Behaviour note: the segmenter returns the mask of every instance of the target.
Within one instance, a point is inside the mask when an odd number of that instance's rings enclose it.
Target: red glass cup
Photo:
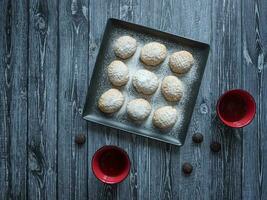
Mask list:
[[[121,182],[126,179],[129,173],[131,164],[130,161],[128,154],[122,149],[116,146],[108,145],[106,145],[97,150],[94,155],[91,162],[92,166],[92,170],[97,179],[98,179],[104,183],[111,184],[116,184]]]
[[[217,103],[217,109],[216,107],[217,114],[222,122],[226,125],[233,128],[241,128],[249,124],[253,119],[255,115],[256,111],[256,104],[254,99],[251,94],[244,90],[240,89],[233,89],[235,90],[230,90],[224,93],[219,99]]]

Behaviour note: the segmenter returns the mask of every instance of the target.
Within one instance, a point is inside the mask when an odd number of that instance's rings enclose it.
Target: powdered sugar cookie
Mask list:
[[[106,113],[113,113],[119,110],[123,104],[124,100],[124,98],[122,94],[119,90],[115,89],[109,89],[109,90],[103,93],[99,99],[98,104],[99,109],[103,112]]]
[[[154,93],[157,89],[159,84],[157,76],[153,73],[147,70],[145,70],[141,69],[136,72],[133,77],[133,84],[135,88],[138,92],[146,95],[150,95]]]
[[[183,94],[183,85],[182,83],[177,77],[173,76],[168,76],[163,79],[161,87],[161,91],[166,100],[173,102],[175,101],[179,101],[181,98]]]
[[[123,59],[126,59],[132,56],[135,52],[137,47],[137,43],[135,39],[129,36],[122,36],[115,41],[114,46],[113,48],[116,56]]]
[[[177,113],[176,109],[170,106],[165,106],[158,109],[154,112],[153,119],[153,124],[158,128],[163,129],[167,129],[173,127],[173,126],[176,122],[177,118]]]
[[[152,42],[147,44],[142,48],[141,53],[141,60],[147,65],[151,66],[155,66],[161,63],[166,58],[167,54],[167,50],[165,46],[165,45],[162,44],[157,42]]]
[[[194,58],[193,58],[192,54],[186,51],[178,51],[180,52],[176,52],[171,55],[169,61],[169,65],[171,69],[174,73],[183,74],[188,72],[191,68],[194,62]]]
[[[129,78],[129,71],[127,66],[122,62],[118,60],[114,60],[108,67],[108,77],[111,83],[115,86],[120,86],[124,85],[128,82]]]
[[[131,101],[127,104],[127,113],[131,119],[138,121],[142,121],[148,117],[151,111],[151,106],[149,102],[144,99],[135,99]]]

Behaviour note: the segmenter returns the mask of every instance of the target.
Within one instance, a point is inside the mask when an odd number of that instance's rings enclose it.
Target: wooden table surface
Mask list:
[[[134,199],[146,200],[181,199],[189,200],[200,199],[206,200],[211,199],[256,199],[267,199],[267,134],[266,130],[267,118],[267,0],[106,0],[1,0],[0,27],[0,199],[49,199],[92,199],[119,199],[123,200]],[[118,18],[209,43],[211,47],[210,53],[185,144],[180,148],[84,121],[81,116],[87,90],[106,21],[111,17]],[[216,117],[215,108],[217,98],[225,91],[234,88],[243,88],[252,93],[257,103],[257,113],[253,123],[242,129],[234,130],[223,126]],[[125,149],[129,154],[132,164],[130,174],[127,180],[117,186],[102,185],[93,175],[90,168],[92,154],[104,144],[115,144]],[[180,168],[184,162],[190,162],[194,168],[191,176],[184,176]],[[197,145],[192,143],[192,134],[199,132],[204,135],[204,143]],[[222,150],[218,153],[212,153],[209,146],[213,140],[222,143]],[[75,144],[74,139],[77,134],[86,134],[86,143],[81,146]]]

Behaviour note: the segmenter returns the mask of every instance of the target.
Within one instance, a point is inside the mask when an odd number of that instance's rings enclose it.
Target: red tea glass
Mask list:
[[[236,90],[230,90],[224,93],[219,99],[217,103],[217,114],[222,122],[226,125],[233,128],[241,128],[249,124],[253,119],[255,115],[256,111],[256,104],[254,99],[251,94],[244,90],[238,89],[234,89]]]
[[[107,145],[100,148],[100,149],[96,151],[92,159],[92,170],[94,174],[98,179],[104,183],[111,184],[116,184],[121,182],[126,179],[129,173],[131,164],[130,161],[128,154],[122,149],[116,146]]]

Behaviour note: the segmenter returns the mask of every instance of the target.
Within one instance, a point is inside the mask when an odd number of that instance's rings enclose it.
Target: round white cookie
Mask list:
[[[147,65],[151,66],[155,66],[163,62],[167,55],[167,50],[165,46],[166,45],[161,44],[157,42],[152,42],[147,44],[142,48],[141,53],[141,60]]]
[[[109,90],[103,93],[100,97],[98,102],[98,106],[101,111],[105,113],[113,113],[119,110],[123,104],[124,100],[124,98],[122,94],[119,90],[115,89],[109,89]]]
[[[163,79],[161,87],[161,91],[166,100],[173,102],[178,101],[180,100],[183,95],[183,85],[182,83],[177,77],[173,76],[168,76]]]
[[[126,59],[132,56],[135,52],[137,47],[137,43],[135,39],[129,36],[122,36],[115,41],[114,46],[113,48],[116,56],[123,59]]]
[[[115,86],[120,86],[124,85],[128,82],[129,78],[129,72],[128,68],[122,61],[116,60],[112,62],[111,63],[108,67],[108,77],[111,83]]]
[[[153,124],[158,128],[162,129],[166,129],[170,128],[175,124],[177,119],[177,114],[178,116],[176,109],[170,106],[165,106],[158,109],[154,112],[153,119]]]
[[[159,82],[157,76],[153,73],[147,70],[141,69],[142,70],[138,70],[133,76],[133,84],[135,88],[138,92],[146,95],[150,95],[154,93],[157,90]]]
[[[178,51],[180,52],[176,52],[171,55],[169,61],[169,65],[171,69],[174,73],[183,74],[188,72],[191,68],[194,63],[194,59],[191,53],[190,53],[186,51]]]
[[[151,111],[151,106],[149,102],[144,99],[135,99],[131,101],[127,104],[127,113],[131,119],[138,121],[142,121],[148,117]]]

